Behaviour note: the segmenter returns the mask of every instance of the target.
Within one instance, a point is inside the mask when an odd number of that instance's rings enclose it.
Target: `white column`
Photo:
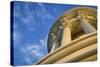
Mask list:
[[[63,46],[69,44],[71,41],[71,32],[70,28],[66,26],[63,31],[62,41],[61,42],[61,46]]]
[[[53,52],[55,50],[55,46],[58,45],[54,43],[50,51],[51,52]]]
[[[82,18],[81,23],[80,22],[81,26],[86,34],[93,32],[96,32],[96,29],[90,24],[89,23],[87,20]]]
[[[55,41],[56,41],[56,35],[53,33],[51,33],[52,40],[51,43],[52,41],[52,46],[50,52],[53,52],[55,49],[56,45],[57,45]]]

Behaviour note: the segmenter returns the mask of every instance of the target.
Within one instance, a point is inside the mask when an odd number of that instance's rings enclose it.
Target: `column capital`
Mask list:
[[[61,23],[62,28],[69,27],[70,29],[72,25],[69,21],[69,19],[68,21],[66,17],[63,17]]]
[[[78,17],[80,20],[85,19],[87,19],[87,15],[82,11],[81,10],[77,11],[78,13]]]

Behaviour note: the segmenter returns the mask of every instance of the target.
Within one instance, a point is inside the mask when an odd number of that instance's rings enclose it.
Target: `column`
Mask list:
[[[51,52],[53,52],[55,50],[55,46],[58,45],[54,43],[50,51]]]
[[[53,33],[51,33],[51,39],[52,37],[51,44],[52,42],[51,46],[52,45],[50,52],[53,52],[55,49],[57,44],[56,41],[56,35]]]
[[[81,23],[80,22],[81,26],[86,34],[94,32],[96,32],[96,29],[84,18],[82,18]]]
[[[61,43],[61,47],[62,46],[69,44],[71,41],[71,32],[70,28],[66,26],[63,31],[62,39]]]
[[[80,22],[81,26],[86,34],[94,32],[96,32],[96,29],[90,24],[89,23],[87,19],[87,15],[82,11],[78,11],[78,16],[80,17],[81,23]]]

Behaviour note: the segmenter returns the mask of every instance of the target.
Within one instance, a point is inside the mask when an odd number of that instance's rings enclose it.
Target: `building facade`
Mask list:
[[[49,33],[48,38],[48,55],[43,58],[44,59],[39,60],[36,64],[48,64],[59,63],[76,62],[89,61],[93,61],[97,59],[97,10],[95,8],[85,7],[76,7],[78,8],[74,8],[70,10],[69,10],[66,12],[56,20],[55,24],[53,25]]]

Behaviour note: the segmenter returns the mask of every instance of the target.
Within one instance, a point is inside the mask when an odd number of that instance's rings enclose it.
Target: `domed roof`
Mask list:
[[[84,14],[86,17],[88,21],[93,27],[97,29],[97,21],[96,23],[97,19],[97,12],[95,8],[85,7],[78,7],[71,9],[67,11],[61,16],[59,16],[50,30],[48,37],[47,48],[48,46],[48,51],[49,53],[53,45],[53,42],[57,41],[57,45],[58,43],[57,47],[60,47],[61,41],[63,30],[61,27],[61,23],[65,17],[67,20],[67,22],[70,22],[67,24],[71,24],[71,28],[70,26],[71,30],[72,40],[73,40],[79,37],[79,36],[84,34],[84,32],[81,27],[80,24],[80,19],[78,19],[79,17],[78,16],[79,12],[82,13],[80,12],[84,13]]]

